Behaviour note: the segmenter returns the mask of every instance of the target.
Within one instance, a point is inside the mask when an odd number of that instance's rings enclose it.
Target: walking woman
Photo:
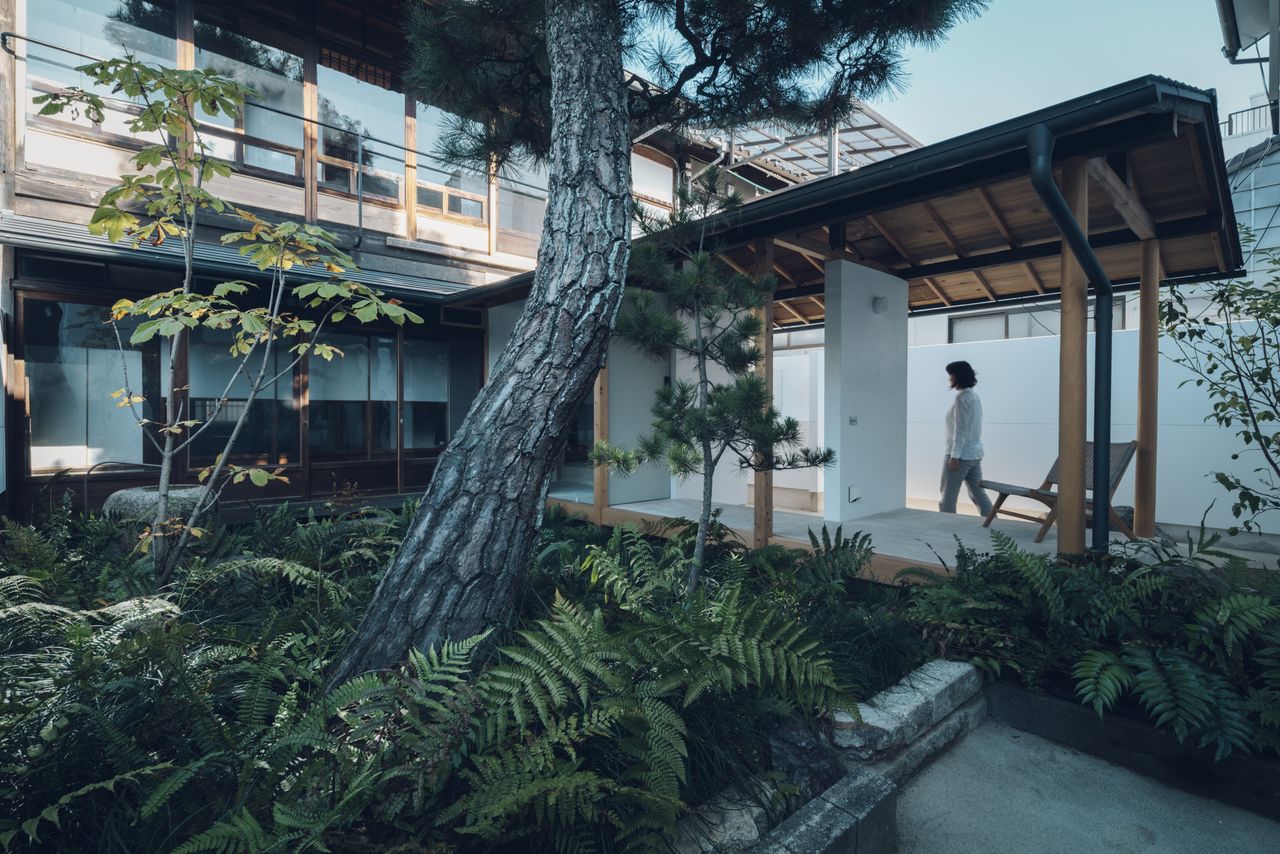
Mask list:
[[[981,441],[982,423],[982,409],[980,401],[973,389],[977,382],[976,373],[967,361],[956,361],[946,365],[950,387],[956,390],[955,398],[946,415],[946,452],[941,481],[940,512],[955,513],[958,494],[962,483],[966,485],[971,499],[984,517],[991,512],[991,501],[981,486],[983,449]]]

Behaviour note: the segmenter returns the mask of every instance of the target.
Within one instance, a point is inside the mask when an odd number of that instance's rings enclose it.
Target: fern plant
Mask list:
[[[1217,538],[1202,533],[1179,549],[1148,548],[1141,560],[1120,558],[1073,565],[1022,551],[1006,536],[993,533],[994,553],[987,556],[961,549],[955,575],[914,590],[907,614],[941,654],[969,658],[994,677],[1011,670],[1035,688],[1070,682],[1078,699],[1100,714],[1122,708],[1146,716],[1180,740],[1211,749],[1219,759],[1234,751],[1275,750],[1280,746],[1280,672],[1276,641],[1280,636],[1280,590],[1267,571],[1251,570],[1216,548]]]

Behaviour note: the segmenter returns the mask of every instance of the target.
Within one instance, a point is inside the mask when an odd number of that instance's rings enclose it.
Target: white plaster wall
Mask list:
[[[774,403],[784,417],[791,417],[800,422],[802,440],[805,447],[822,447],[824,443],[824,350],[821,346],[801,349],[774,351]],[[798,469],[800,470],[774,472],[774,484],[776,488],[798,489],[816,493],[823,492],[823,469]]]
[[[825,473],[824,517],[829,521],[841,522],[904,507],[907,437],[903,427],[907,417],[907,285],[901,279],[845,261],[827,263],[825,298],[829,322],[825,334],[825,383],[826,401],[824,439],[836,451],[836,462]],[[884,299],[884,313],[873,312],[873,299]]]
[[[488,321],[486,346],[487,350],[487,362],[486,379],[491,376],[498,359],[510,340],[516,324],[524,308],[524,300],[518,302],[495,306],[488,309],[487,315]]]
[[[610,342],[607,360],[609,380],[609,436],[611,444],[626,448],[634,448],[640,435],[649,431],[656,391],[669,379],[671,367],[670,362],[652,360],[618,339]],[[615,505],[671,497],[672,478],[664,465],[654,463],[644,466],[629,476],[611,473],[609,481],[609,503]]]
[[[980,378],[976,390],[984,406],[984,478],[1023,485],[1039,485],[1057,455],[1058,337],[1047,337],[915,347],[909,350],[907,497],[933,503],[937,498],[945,429],[943,420],[953,394],[946,386],[945,364],[961,358],[972,363]],[[1218,499],[1205,521],[1214,528],[1232,525],[1229,496],[1209,477],[1212,470],[1236,471],[1244,476],[1253,466],[1246,460],[1233,462],[1230,455],[1240,446],[1230,431],[1202,421],[1212,405],[1204,393],[1193,385],[1178,387],[1190,374],[1170,360],[1177,346],[1162,338],[1159,389],[1160,406],[1157,473],[1157,522],[1197,526],[1212,501]],[[1136,436],[1137,330],[1126,330],[1113,335],[1113,441],[1129,441]],[[1132,505],[1134,471],[1132,464],[1115,496],[1118,503]],[[1090,377],[1094,342],[1089,335]],[[1043,507],[1032,502],[1022,505],[1040,511]],[[960,503],[968,503],[963,490]]]
[[[713,485],[713,502],[719,504],[732,504],[743,505],[749,501],[751,479],[750,472],[739,467],[737,459],[727,452],[716,469]],[[703,480],[699,474],[683,480],[672,477],[670,497],[702,501]],[[673,359],[675,375],[673,381],[697,382],[695,363],[691,358],[682,354],[676,354]],[[713,365],[708,370],[710,381],[718,383],[730,382],[728,373]]]

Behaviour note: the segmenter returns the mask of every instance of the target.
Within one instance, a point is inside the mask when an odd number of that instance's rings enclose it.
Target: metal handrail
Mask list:
[[[417,148],[410,148],[401,143],[353,131],[349,128],[336,125],[295,113],[273,106],[252,101],[246,101],[253,107],[334,131],[363,139],[367,143],[371,142],[390,147],[405,153],[410,152],[433,163],[462,170],[487,179],[488,175],[464,164],[454,163]],[[12,31],[2,31],[0,35],[0,48],[16,57],[16,53],[9,43],[10,39],[21,39],[29,43],[56,50],[94,62],[104,61],[103,59]],[[545,193],[547,188],[505,175],[500,177],[503,181]],[[378,152],[377,156],[403,164],[407,161],[403,158]],[[344,160],[352,166],[363,165]],[[441,186],[429,182],[426,186]],[[460,189],[458,193],[467,193]],[[124,101],[119,103],[132,103]]]
[[[1269,104],[1263,104],[1230,113],[1220,124],[1220,132],[1226,136],[1231,136],[1267,130],[1269,126]]]

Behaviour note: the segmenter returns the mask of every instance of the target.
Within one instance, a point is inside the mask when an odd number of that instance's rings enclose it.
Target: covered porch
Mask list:
[[[774,379],[774,334],[822,328],[824,353],[819,384],[821,433],[816,442],[836,450],[836,462],[821,476],[821,515],[784,509],[770,472],[716,495],[723,521],[751,543],[807,546],[807,530],[827,525],[871,532],[882,569],[951,561],[956,543],[989,550],[990,537],[975,518],[907,509],[907,455],[943,456],[940,448],[906,446],[908,319],[986,306],[1052,301],[1059,316],[1056,373],[1039,377],[1018,396],[1038,414],[1057,420],[1057,446],[1034,449],[1046,466],[1059,459],[1057,526],[1040,546],[1033,542],[1036,524],[999,518],[993,526],[1038,551],[1078,554],[1086,551],[1090,483],[1085,461],[1090,438],[1138,443],[1132,470],[1135,535],[1151,536],[1158,518],[1159,301],[1161,285],[1216,280],[1238,273],[1242,259],[1224,167],[1214,95],[1161,78],[1147,76],[890,159],[761,198],[710,224],[724,262],[747,275],[772,275],[778,284],[760,343],[763,376]],[[679,363],[644,379],[616,342],[598,379],[592,407],[592,437],[620,444],[647,426],[648,388],[680,375]],[[638,491],[601,470],[573,491],[551,499],[604,524],[694,516],[695,504],[674,484]],[[1140,294],[1136,387],[1111,387],[1110,336],[1101,311],[1091,347],[1091,301],[1130,290]],[[489,289],[484,298],[492,306],[520,297],[531,281],[527,275]],[[1111,401],[1135,410],[1136,426],[1112,430]]]

